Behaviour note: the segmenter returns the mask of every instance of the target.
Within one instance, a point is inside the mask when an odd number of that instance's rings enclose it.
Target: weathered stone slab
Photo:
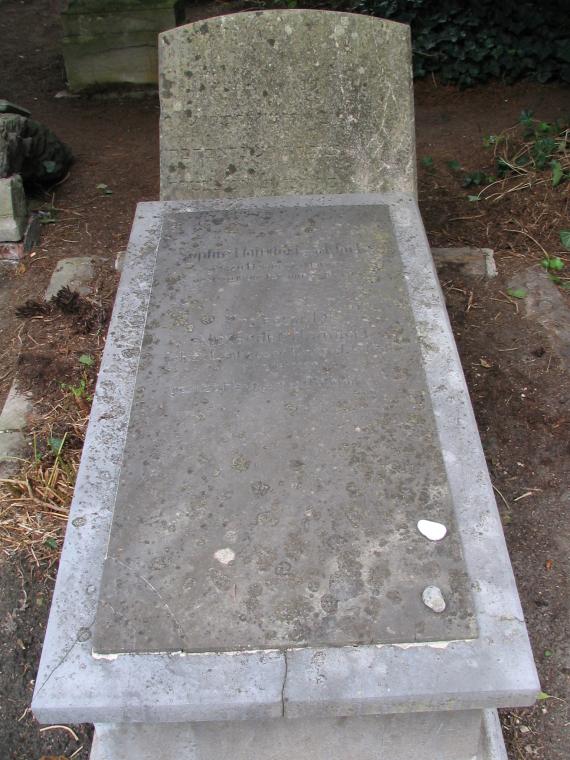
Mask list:
[[[157,83],[158,73],[157,42],[158,33],[183,21],[183,0],[90,0],[71,0],[67,9],[61,14],[64,33],[63,51],[68,81],[72,92],[103,85],[124,84],[144,85]]]
[[[319,11],[263,11],[222,16],[171,30],[160,36],[161,158],[161,198],[168,199],[243,197],[311,193],[334,193],[395,190],[415,193],[415,151],[409,27],[404,25],[367,16]]]
[[[497,276],[497,268],[495,262],[493,249],[474,247],[451,247],[447,248],[432,248],[431,250],[437,269],[449,272],[457,272],[468,277],[476,277],[490,279]]]
[[[141,723],[254,720],[283,716],[287,718],[327,717],[463,710],[532,704],[540,688],[474,417],[417,206],[411,196],[393,195],[263,199],[139,204],[104,353],[80,467],[32,705],[36,717],[43,722]],[[321,648],[291,646],[281,650],[186,654],[181,652],[94,656],[93,631],[120,472],[161,231],[173,214],[303,207],[309,202],[317,206],[388,205],[408,287],[408,297],[421,340],[421,354],[468,575],[478,631],[476,638],[450,641]],[[495,718],[490,736],[499,736]],[[493,738],[483,744],[492,748]]]
[[[27,220],[27,205],[22,180],[20,175],[14,175],[6,178],[0,178],[0,241],[11,242],[15,242],[21,240],[25,231]]]
[[[469,639],[476,633],[465,568],[421,357],[420,341],[409,301],[402,262],[387,205],[318,207],[310,203],[293,208],[175,213],[165,218],[157,259],[96,624],[94,647],[98,653],[161,651],[224,651]],[[442,591],[447,606],[442,615],[428,609],[421,593],[432,584]],[[446,525],[447,535],[440,541],[429,541],[416,526],[424,518]]]
[[[58,293],[61,288],[66,287],[78,292],[82,295],[87,295],[91,293],[93,289],[91,285],[95,272],[94,268],[97,261],[96,257],[87,257],[72,257],[60,260],[57,264],[53,272],[44,296],[45,301],[49,301]]]

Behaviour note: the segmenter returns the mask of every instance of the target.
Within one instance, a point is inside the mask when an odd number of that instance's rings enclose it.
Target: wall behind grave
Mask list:
[[[165,200],[282,195],[286,194],[391,191],[416,192],[410,36],[408,26],[369,17],[318,11],[261,11],[217,17],[163,33],[159,41],[161,108],[161,198]]]

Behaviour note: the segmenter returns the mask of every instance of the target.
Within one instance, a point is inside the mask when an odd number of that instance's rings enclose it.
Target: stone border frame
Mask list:
[[[540,688],[491,484],[461,366],[418,208],[412,194],[390,193],[182,202],[139,203],[102,361],[31,709],[40,722],[179,722],[311,716],[320,717],[531,705]],[[163,218],[168,211],[188,212],[307,205],[389,205],[421,344],[422,355],[455,509],[459,534],[470,579],[479,634],[475,640],[411,644],[191,654],[127,654],[93,658],[90,640],[109,533]]]

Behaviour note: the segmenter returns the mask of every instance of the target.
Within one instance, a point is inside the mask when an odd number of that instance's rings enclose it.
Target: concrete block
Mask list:
[[[11,472],[18,469],[22,456],[25,452],[25,446],[26,442],[25,431],[32,407],[30,395],[18,389],[17,381],[14,381],[7,397],[2,411],[0,415],[0,476],[5,477]]]
[[[27,207],[25,194],[21,177],[17,174],[6,178],[0,178],[0,242],[15,242],[21,240],[25,232],[27,221]]]
[[[431,251],[437,268],[450,268],[468,276],[490,279],[497,276],[497,270],[494,258],[494,251],[488,248],[468,247],[450,247],[448,248],[432,248]]]

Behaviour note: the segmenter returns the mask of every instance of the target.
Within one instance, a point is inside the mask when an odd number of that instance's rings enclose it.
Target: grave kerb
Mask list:
[[[418,209],[413,196],[401,194],[355,195],[139,204],[101,368],[60,567],[32,707],[40,722],[178,722],[208,720],[239,720],[270,717],[336,716],[531,705],[540,689],[492,489],[466,385]],[[479,628],[478,639],[440,644],[367,646],[330,649],[296,649],[229,653],[128,655],[93,658],[91,637],[114,500],[162,220],[167,209],[190,213],[210,209],[259,208],[304,205],[309,201],[319,204],[389,204],[404,266],[452,495],[467,568],[473,585],[473,602]]]

